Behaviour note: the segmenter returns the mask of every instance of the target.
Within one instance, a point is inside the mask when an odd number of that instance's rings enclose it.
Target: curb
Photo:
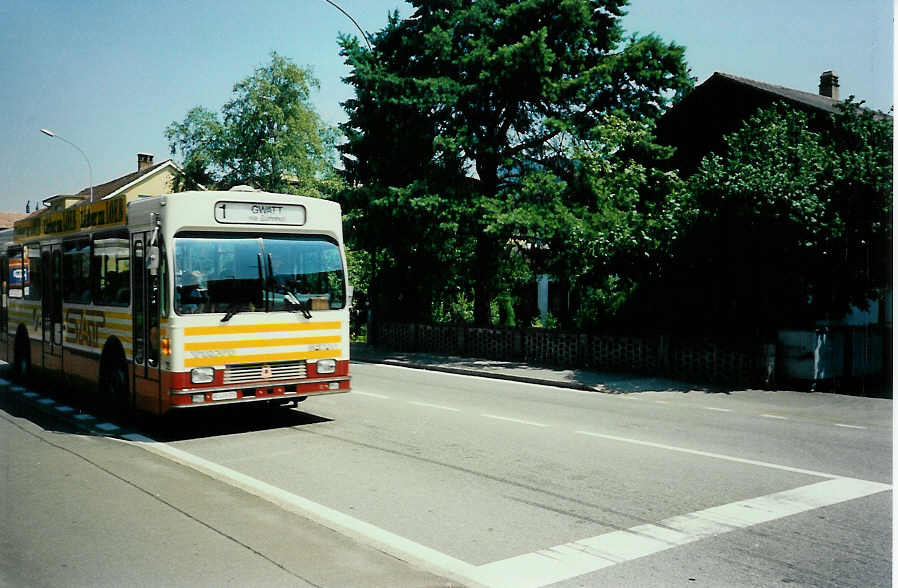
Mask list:
[[[492,372],[487,372],[464,368],[459,368],[425,364],[389,359],[349,358],[352,362],[389,365],[401,367],[459,375],[470,376],[532,384],[591,392],[604,393],[604,389],[574,382],[568,382],[525,376]]]
[[[0,394],[11,396],[12,398],[49,417],[59,419],[72,427],[79,432],[93,436],[113,437],[118,438],[132,431],[130,428],[126,428],[105,419],[90,412],[84,412],[80,409],[63,404],[45,393],[40,393],[15,383],[0,373]]]

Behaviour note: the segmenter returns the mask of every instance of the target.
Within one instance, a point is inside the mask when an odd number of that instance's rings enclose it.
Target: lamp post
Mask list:
[[[42,133],[52,138],[56,138],[72,146],[81,153],[87,163],[89,171],[90,193],[90,202],[93,203],[93,192],[92,169],[91,163],[83,150],[72,142],[60,136],[48,129],[39,129]]]
[[[361,34],[370,52],[372,49],[370,43],[367,36],[356,20],[347,12],[341,7],[334,2],[330,0],[324,0],[338,10],[343,14],[354,24]]]

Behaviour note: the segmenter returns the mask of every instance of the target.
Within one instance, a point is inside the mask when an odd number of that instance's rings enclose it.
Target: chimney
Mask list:
[[[824,71],[820,77],[819,94],[839,101],[839,88],[838,75],[832,71]]]
[[[142,153],[138,152],[137,155],[138,167],[138,171],[141,171],[149,167],[153,167],[154,155],[150,153]]]

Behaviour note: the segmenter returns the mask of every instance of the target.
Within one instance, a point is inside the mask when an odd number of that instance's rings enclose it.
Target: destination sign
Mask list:
[[[292,204],[256,203],[220,201],[215,204],[215,220],[220,223],[237,224],[272,224],[302,226],[306,223],[306,210],[304,206]]]

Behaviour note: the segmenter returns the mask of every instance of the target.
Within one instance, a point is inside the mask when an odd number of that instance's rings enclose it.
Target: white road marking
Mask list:
[[[358,540],[413,564],[418,565],[466,585],[478,586],[475,566],[325,506],[288,492],[282,489],[189,453],[138,434],[127,434],[122,437],[146,450],[201,472],[213,478],[264,499],[286,510],[311,519],[326,527]]]
[[[889,490],[890,485],[752,460],[583,431],[576,432],[585,435],[827,478],[829,480],[752,499],[740,501],[670,518],[657,523],[637,526],[478,566],[473,565],[236,471],[139,434],[126,434],[123,438],[141,448],[201,472],[211,477],[260,497],[286,510],[311,519],[327,527],[409,562],[469,586],[536,588],[703,539],[811,510]],[[482,415],[503,420],[521,421],[493,415]]]
[[[838,427],[848,428],[855,429],[866,430],[867,428],[868,427],[854,425],[839,423],[833,423]]]
[[[352,393],[353,394],[371,397],[382,399],[390,399],[390,397],[388,396],[374,393],[358,391],[359,390],[353,390]]]
[[[460,412],[460,409],[452,407],[441,405],[429,403],[414,401],[408,401],[408,403],[413,405],[425,407],[438,409],[448,411],[456,412]]]
[[[781,420],[789,420],[789,418],[784,416],[779,415],[767,414],[762,414],[761,417],[766,418]]]
[[[714,407],[702,406],[701,408],[705,410],[723,412],[732,412],[732,409]]]
[[[847,478],[838,478],[756,498],[736,502],[666,519],[656,524],[648,524],[585,539],[479,566],[477,570],[481,583],[496,587],[537,588],[707,538],[815,509],[889,490],[889,485]]]
[[[508,417],[483,413],[481,416],[488,418],[521,424],[524,424],[539,427],[548,427],[551,425]]]
[[[839,478],[842,476],[820,472],[765,462],[702,451],[657,443],[626,438],[592,432],[579,430],[574,433],[615,441],[662,449],[706,457],[721,459],[734,462],[770,468],[795,473],[827,478]]]

